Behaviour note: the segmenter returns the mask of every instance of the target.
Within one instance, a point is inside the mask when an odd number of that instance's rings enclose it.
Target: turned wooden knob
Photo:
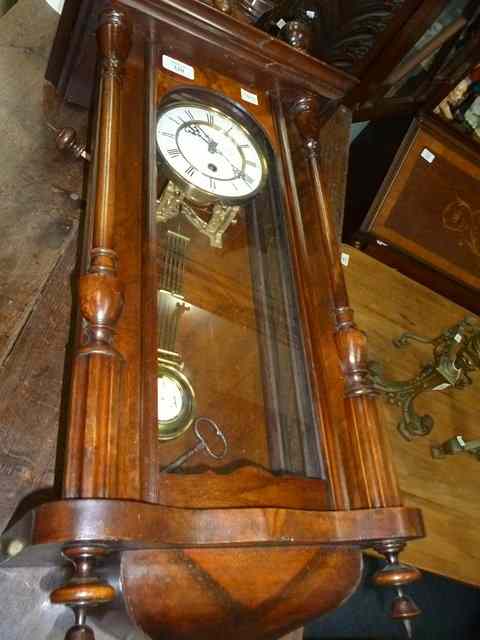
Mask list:
[[[394,564],[388,564],[374,574],[373,581],[376,586],[383,587],[396,587],[406,585],[421,579],[421,573],[417,568],[399,563]]]
[[[391,609],[391,618],[398,620],[411,619],[421,614],[421,610],[409,596],[402,595],[394,599]]]
[[[95,640],[95,636],[92,629],[86,625],[75,625],[70,628],[65,636],[65,640]]]
[[[53,128],[57,131],[56,142],[57,148],[61,151],[70,151],[76,159],[82,158],[86,160],[90,160],[90,155],[87,153],[85,145],[78,142],[76,130],[71,127],[65,127],[60,130]]]
[[[59,131],[57,135],[56,140],[57,147],[61,150],[68,149],[75,144],[77,140],[77,136],[76,132],[73,128],[69,127],[65,127]]]
[[[50,599],[53,604],[61,604],[74,607],[82,604],[93,605],[107,604],[111,602],[115,599],[116,593],[114,588],[106,582],[102,582],[97,578],[93,578],[89,580],[74,579],[69,583],[58,588],[51,594]]]

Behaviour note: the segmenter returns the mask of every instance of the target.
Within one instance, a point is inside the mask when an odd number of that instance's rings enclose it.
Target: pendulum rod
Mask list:
[[[187,309],[183,296],[183,282],[186,251],[190,240],[187,236],[168,230],[167,235],[167,243],[161,280],[161,287],[158,293],[159,313],[159,349],[163,352],[175,354],[175,346],[179,317]]]

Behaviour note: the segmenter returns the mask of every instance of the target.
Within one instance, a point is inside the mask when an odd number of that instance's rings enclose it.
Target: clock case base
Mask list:
[[[275,638],[341,603],[357,586],[361,571],[361,549],[372,546],[386,550],[393,566],[396,552],[406,541],[424,535],[420,512],[403,507],[386,439],[379,424],[372,390],[366,379],[365,338],[354,325],[340,265],[334,224],[322,181],[319,130],[354,80],[196,0],[160,2],[128,0],[103,13],[98,33],[101,73],[93,162],[91,166],[85,248],[79,294],[83,336],[77,348],[71,395],[69,432],[62,501],[42,505],[3,536],[3,547],[15,538],[24,540],[24,551],[2,565],[61,562],[60,550],[74,567],[72,579],[52,593],[52,602],[72,607],[77,621],[67,634],[68,640],[91,638],[84,616],[123,600],[132,622],[155,638],[227,637]],[[156,337],[141,328],[155,323],[156,303],[154,220],[143,212],[154,210],[158,193],[153,174],[156,158],[155,142],[144,133],[154,128],[155,45],[188,62],[201,59],[212,87],[225,93],[224,77],[260,90],[269,96],[272,143],[278,155],[306,351],[312,366],[313,399],[318,409],[324,480],[272,474],[255,466],[220,474],[206,473],[159,478],[155,393]],[[409,583],[414,572],[403,570],[382,581],[385,586]],[[114,566],[119,582],[101,570]],[[131,44],[129,20],[135,25]]]
[[[74,590],[82,588],[83,599],[88,591],[89,613],[94,615],[97,625],[109,631],[138,626],[154,640],[168,638],[187,640],[193,637],[207,640],[213,633],[221,638],[278,638],[308,621],[339,606],[356,588],[362,576],[362,550],[378,543],[369,536],[407,540],[417,536],[423,527],[418,510],[401,508],[337,511],[319,509],[326,500],[324,481],[273,476],[262,470],[247,467],[236,472],[226,481],[219,475],[209,471],[202,489],[188,477],[178,478],[180,485],[190,484],[189,508],[118,500],[69,500],[45,504],[30,512],[3,536],[4,549],[14,540],[21,540],[26,547],[22,553],[2,563],[2,570],[25,566],[58,565],[63,553],[69,558],[72,551],[95,557],[94,569],[80,580],[76,575],[52,594],[54,603],[72,605]],[[105,592],[110,588],[112,613],[104,619]],[[181,495],[181,486],[175,488],[177,478],[170,478],[171,496]],[[206,492],[215,497],[212,509],[206,506]],[[318,492],[313,500],[306,495],[308,490]]]

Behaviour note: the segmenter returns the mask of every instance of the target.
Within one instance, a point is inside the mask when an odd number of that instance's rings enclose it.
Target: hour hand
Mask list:
[[[203,140],[208,144],[212,143],[209,137],[198,125],[194,124],[189,124],[186,128],[187,131],[193,135],[199,137]]]

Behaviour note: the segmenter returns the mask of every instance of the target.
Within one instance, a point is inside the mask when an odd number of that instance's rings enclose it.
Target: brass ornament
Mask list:
[[[223,248],[223,236],[229,228],[237,222],[237,217],[240,210],[240,206],[227,204],[220,201],[210,205],[210,217],[208,221],[204,220],[187,201],[187,195],[185,189],[179,186],[172,181],[169,180],[158,201],[156,215],[158,222],[166,222],[180,215],[182,215],[201,233],[207,236],[212,247],[217,248]]]

